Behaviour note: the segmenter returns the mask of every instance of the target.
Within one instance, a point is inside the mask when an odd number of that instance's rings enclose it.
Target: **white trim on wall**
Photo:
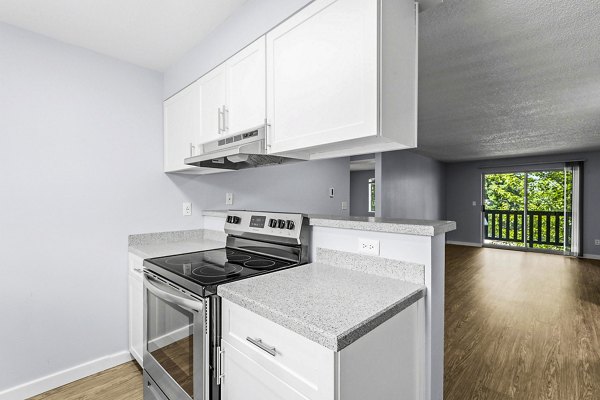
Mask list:
[[[81,364],[37,379],[22,384],[5,390],[0,393],[0,400],[20,400],[34,396],[39,394],[105,370],[129,361],[133,359],[129,351],[122,351]]]
[[[467,246],[474,247],[482,247],[482,245],[481,243],[471,242],[466,242],[458,241],[448,240],[447,239],[446,244],[457,245]]]

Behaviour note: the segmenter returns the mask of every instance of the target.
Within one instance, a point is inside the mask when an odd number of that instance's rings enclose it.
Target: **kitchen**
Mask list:
[[[412,3],[388,2],[384,17],[413,21],[403,35],[394,35],[401,25],[377,18],[377,1],[359,2],[348,0],[307,2],[303,1],[252,1],[211,2],[191,17],[202,19],[205,31],[188,40],[185,51],[150,54],[159,37],[136,41],[137,52],[117,39],[124,22],[115,20],[115,26],[92,25],[68,32],[72,16],[60,13],[53,19],[65,22],[43,29],[51,18],[28,14],[27,7],[6,9],[13,22],[0,24],[2,103],[3,144],[1,158],[8,173],[3,197],[2,242],[8,261],[3,281],[0,398],[27,398],[130,361],[130,323],[143,315],[129,313],[129,275],[134,269],[154,268],[143,259],[207,250],[197,245],[207,240],[222,248],[228,235],[245,237],[226,218],[237,217],[250,227],[252,219],[265,230],[270,220],[291,221],[311,233],[307,246],[308,262],[326,266],[342,258],[350,265],[362,238],[376,241],[377,255],[363,255],[373,270],[388,270],[369,257],[381,258],[405,269],[409,264],[419,271],[422,298],[413,300],[435,322],[426,323],[415,316],[414,327],[423,341],[420,368],[410,368],[415,398],[442,398],[443,358],[443,276],[444,234],[454,229],[453,223],[402,221],[387,224],[349,219],[351,156],[416,147],[417,56],[416,29],[419,17]],[[258,155],[285,156],[285,164],[225,172],[196,165],[206,143],[255,132],[260,140]],[[276,51],[276,35],[285,35],[287,25],[317,13],[310,7],[320,7],[361,22],[356,27],[345,19],[314,23],[320,33],[346,44],[335,49],[306,46],[314,41],[292,37],[284,50]],[[249,51],[264,63],[265,75],[242,80],[242,101],[231,104],[235,59],[239,52]],[[274,305],[265,302],[262,309],[243,309],[275,330],[283,327],[332,356],[338,351],[303,335],[287,321],[269,320],[263,310]],[[234,297],[244,296],[242,284],[314,268],[309,264],[230,283],[239,291],[221,295],[236,311]],[[193,242],[194,246],[163,254],[139,252],[139,247]],[[301,84],[281,86],[271,68],[291,67]],[[325,136],[313,124],[325,121],[338,126],[359,125],[357,129]],[[112,42],[112,52],[78,42],[77,33],[84,31],[93,39]],[[212,155],[201,162],[231,157],[241,164],[253,159],[243,154]],[[199,118],[176,120],[188,106],[202,109]],[[301,384],[283,380],[304,398],[328,398],[302,392]],[[407,311],[399,297],[389,301],[397,305],[390,321]],[[298,65],[309,66],[305,74],[324,73],[322,82],[299,74]],[[346,56],[345,70],[328,70],[322,66],[339,61]],[[208,139],[184,136],[189,132],[214,132]],[[397,41],[390,47],[407,49],[398,55],[385,46],[388,37]],[[316,376],[333,376],[325,385],[341,385],[330,371]],[[223,62],[230,67],[221,78],[215,68]],[[329,3],[356,8],[338,13]],[[364,78],[348,84],[348,73]],[[405,218],[445,219],[413,214]],[[224,210],[257,210],[246,215]],[[235,121],[241,106],[247,118]],[[395,74],[385,75],[388,59]],[[375,210],[383,215],[381,195]],[[172,235],[143,235],[159,232],[180,232]],[[382,389],[405,390],[390,383]],[[215,102],[204,114],[202,103]],[[276,64],[278,53],[290,58]],[[241,140],[256,144],[254,135]],[[368,319],[383,311],[371,310]],[[349,275],[370,273],[350,270]],[[356,63],[361,56],[372,61]],[[294,215],[282,219],[278,212]],[[402,103],[404,112],[393,112]],[[344,28],[330,29],[335,22]]]

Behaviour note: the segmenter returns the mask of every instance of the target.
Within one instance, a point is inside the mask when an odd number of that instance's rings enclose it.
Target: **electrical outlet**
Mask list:
[[[379,240],[359,238],[358,243],[358,249],[359,253],[377,256],[379,256],[380,252],[380,244]]]
[[[183,216],[191,216],[192,214],[192,203],[188,202],[184,202],[183,205]]]
[[[348,202],[344,201],[342,201],[341,204],[341,209],[343,210],[347,210],[348,208]]]
[[[226,197],[225,204],[228,205],[232,205],[233,203],[233,193],[226,193]]]
[[[330,198],[334,198],[334,188],[332,187],[330,188],[329,189],[329,196]]]
[[[595,245],[600,246],[600,239],[595,239]]]

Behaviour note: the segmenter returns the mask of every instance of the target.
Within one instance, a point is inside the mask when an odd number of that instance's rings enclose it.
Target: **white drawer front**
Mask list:
[[[311,399],[334,399],[334,385],[335,379],[334,352],[291,331],[269,320],[224,299],[222,305],[222,338],[239,351],[296,390]],[[275,356],[247,340],[247,338],[259,340],[267,347],[275,348]]]
[[[257,363],[224,340],[222,340],[222,347],[224,354],[223,368],[224,376],[221,388],[221,394],[222,400],[309,400],[309,398],[305,397],[262,367]]]

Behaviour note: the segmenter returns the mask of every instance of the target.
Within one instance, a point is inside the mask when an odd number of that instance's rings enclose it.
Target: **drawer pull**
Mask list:
[[[272,356],[276,356],[277,352],[275,347],[271,347],[263,343],[261,338],[254,339],[250,337],[247,337],[246,340],[258,347]]]

